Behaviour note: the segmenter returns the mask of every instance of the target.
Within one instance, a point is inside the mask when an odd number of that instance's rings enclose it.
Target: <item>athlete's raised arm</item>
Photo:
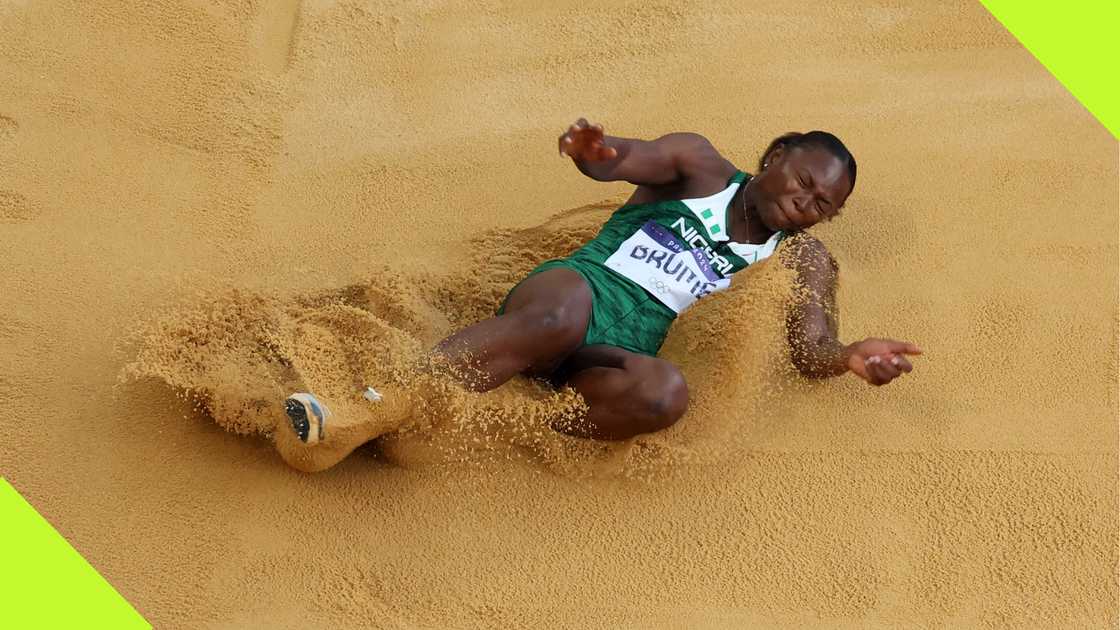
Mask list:
[[[705,137],[692,133],[672,133],[651,141],[605,136],[601,125],[593,125],[581,118],[559,137],[559,154],[571,157],[581,172],[597,181],[626,181],[636,185],[659,186],[676,183],[703,169],[717,168],[725,160]]]
[[[820,241],[803,234],[792,241],[786,255],[791,256],[798,273],[798,288],[788,321],[788,340],[790,345],[792,362],[802,375],[812,378],[822,378],[841,375],[849,370],[872,385],[883,385],[914,369],[904,355],[921,354],[920,349],[913,344],[896,340],[872,338],[846,345],[838,339],[835,298],[837,268],[834,260]]]

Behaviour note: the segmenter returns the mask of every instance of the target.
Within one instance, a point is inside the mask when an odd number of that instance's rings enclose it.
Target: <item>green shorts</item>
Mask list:
[[[673,311],[660,303],[642,288],[599,264],[574,258],[546,261],[534,269],[526,278],[554,268],[568,268],[580,273],[592,291],[592,307],[590,319],[584,340],[584,345],[610,345],[643,355],[656,356],[676,315]],[[509,297],[508,293],[497,313],[502,314]]]

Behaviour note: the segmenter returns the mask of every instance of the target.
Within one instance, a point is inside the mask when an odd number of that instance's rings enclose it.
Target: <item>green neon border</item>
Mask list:
[[[1116,137],[1120,139],[1120,85],[1117,63],[1120,58],[1120,1],[1077,0],[1065,2],[1042,2],[1034,0],[980,0],[981,4],[1038,59],[1081,104]]]
[[[3,548],[0,575],[0,626],[8,628],[99,628],[126,629],[151,627],[133,608],[5,479],[0,479],[0,520],[3,524]]]
[[[0,572],[0,625],[22,628],[147,628],[151,627],[73,547],[5,480],[0,479],[0,522],[4,523],[3,568]],[[1120,81],[1116,81],[1116,60],[1120,58],[1120,43],[1115,35],[1120,28],[1120,2],[1085,1],[1060,3],[1005,0],[981,0],[981,4],[1007,28],[1114,136],[1120,138]]]

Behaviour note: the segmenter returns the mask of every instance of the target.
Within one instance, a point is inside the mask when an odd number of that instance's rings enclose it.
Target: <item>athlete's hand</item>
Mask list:
[[[913,367],[904,355],[919,355],[922,351],[913,344],[894,340],[870,338],[847,346],[848,357],[847,366],[852,372],[872,385],[879,386],[886,384],[905,373],[911,372]]]
[[[579,118],[559,139],[559,150],[561,156],[569,156],[577,161],[597,162],[613,159],[619,154],[616,149],[605,146],[603,128],[597,124],[593,125],[583,118]]]

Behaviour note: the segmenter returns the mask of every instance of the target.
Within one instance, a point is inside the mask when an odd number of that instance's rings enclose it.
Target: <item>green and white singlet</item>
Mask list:
[[[548,261],[537,267],[530,275],[558,267],[572,268],[583,276],[593,292],[592,315],[585,338],[586,345],[605,344],[652,356],[658,352],[674,319],[703,296],[726,289],[733,274],[771,255],[785,235],[779,230],[763,244],[745,244],[730,241],[727,231],[731,199],[750,176],[737,171],[724,190],[705,198],[661,201],[623,206],[614,213],[595,238],[567,258]]]

